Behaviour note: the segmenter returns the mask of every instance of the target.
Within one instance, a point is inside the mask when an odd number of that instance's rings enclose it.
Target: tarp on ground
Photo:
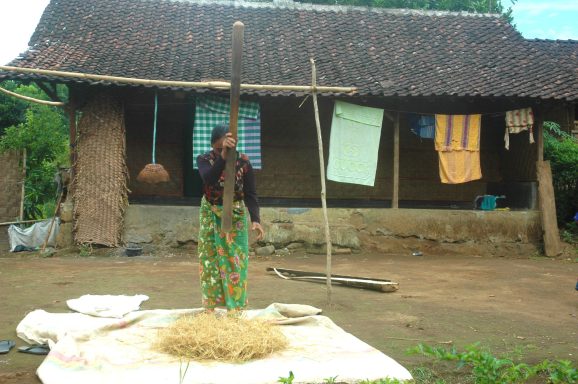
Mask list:
[[[10,251],[14,252],[16,246],[20,245],[29,248],[38,248],[42,246],[48,235],[52,219],[48,219],[43,221],[35,223],[27,228],[22,228],[17,225],[10,225],[8,228],[8,232],[10,247]],[[59,231],[60,220],[57,217],[54,222],[47,245],[53,247],[56,243],[56,237]]]
[[[265,309],[245,311],[243,315],[249,318],[257,317],[277,321],[289,341],[289,347],[266,358],[239,364],[218,362],[181,361],[175,357],[156,351],[153,346],[158,330],[169,325],[181,316],[200,313],[203,309],[153,310],[131,312],[121,319],[99,318],[77,313],[49,313],[40,309],[29,313],[16,328],[18,336],[30,343],[47,343],[52,346],[50,352],[36,371],[43,384],[57,384],[77,383],[90,384],[137,383],[141,384],[179,382],[181,374],[188,364],[187,372],[182,383],[228,383],[246,384],[277,383],[280,377],[287,377],[291,370],[295,376],[294,383],[321,383],[326,379],[337,376],[338,381],[350,383],[389,377],[407,381],[413,377],[406,369],[394,360],[340,328],[327,317],[318,315],[319,310],[313,307],[290,304],[273,304]]]

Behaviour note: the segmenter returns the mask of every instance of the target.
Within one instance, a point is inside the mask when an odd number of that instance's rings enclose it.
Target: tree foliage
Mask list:
[[[578,212],[578,141],[571,135],[563,131],[557,123],[546,121],[544,124],[544,158],[550,161],[552,172],[554,190],[555,194],[557,215],[558,220],[561,224],[572,220],[573,216]]]
[[[512,10],[511,6],[518,0],[509,0],[509,7],[504,7],[501,0],[297,0],[298,2],[307,3],[331,5],[343,5],[362,6],[384,8],[401,8],[406,9],[429,10],[462,11],[476,13],[491,13],[500,14],[507,18],[509,22],[512,22]]]
[[[54,176],[59,166],[68,166],[68,125],[64,114],[61,108],[26,102],[23,117],[18,116],[19,111],[13,111],[10,107],[17,109],[21,107],[11,99],[4,104],[0,103],[0,109],[8,110],[9,117],[1,121],[15,121],[16,123],[3,129],[3,133],[0,137],[0,152],[8,150],[27,150],[27,161],[25,187],[25,219],[37,219],[51,216],[56,197],[56,186],[54,182]],[[14,88],[14,92],[39,99],[49,99],[36,85],[19,85]],[[65,89],[58,89],[62,96],[66,99]]]
[[[24,122],[26,109],[29,105],[24,101],[11,96],[4,93],[0,93],[0,136],[2,135],[5,129],[10,126],[14,126]],[[10,91],[15,92],[19,84],[14,81],[11,80],[0,83],[1,87]]]

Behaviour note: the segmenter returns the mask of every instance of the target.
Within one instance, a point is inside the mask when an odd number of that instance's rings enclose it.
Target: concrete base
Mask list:
[[[339,247],[355,249],[370,248],[394,252],[415,248],[432,247],[442,244],[463,245],[486,245],[509,252],[506,243],[525,252],[536,250],[541,240],[539,211],[493,211],[406,209],[343,209],[331,208],[329,212],[332,243]],[[199,219],[199,207],[173,206],[130,205],[126,213],[124,243],[150,243],[175,247],[197,242]],[[325,243],[322,210],[318,208],[261,208],[261,218],[266,231],[264,242],[280,247],[293,243],[302,243],[307,247],[320,247]]]

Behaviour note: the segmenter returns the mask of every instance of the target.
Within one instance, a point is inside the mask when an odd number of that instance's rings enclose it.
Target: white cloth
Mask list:
[[[139,310],[142,302],[146,301],[150,298],[145,295],[136,295],[132,296],[120,295],[84,295],[79,298],[67,300],[67,306],[74,311],[85,314],[100,317],[121,318],[127,313]]]
[[[23,229],[16,225],[10,225],[8,228],[8,232],[10,247],[12,253],[17,245],[22,245],[27,247],[36,248],[41,247],[46,239],[50,228],[52,219],[48,219],[43,221],[35,223],[29,227]],[[60,219],[55,218],[47,245],[54,246],[56,242],[56,237],[59,231]]]
[[[377,168],[381,129],[384,112],[382,109],[360,106],[336,100],[331,128],[329,157],[327,171],[327,178],[333,181],[370,186],[374,186],[376,172]]]
[[[101,384],[130,383],[151,384],[179,382],[179,373],[188,370],[181,383],[219,383],[254,384],[277,383],[279,377],[288,375],[291,370],[295,376],[294,383],[322,382],[327,378],[338,376],[338,381],[355,382],[389,377],[408,381],[413,377],[405,368],[389,357],[343,330],[326,317],[318,315],[319,309],[307,306],[294,307],[290,304],[273,304],[266,309],[245,311],[243,315],[249,318],[262,318],[275,319],[279,322],[291,320],[293,325],[281,326],[281,330],[289,340],[289,347],[268,357],[240,364],[217,362],[181,361],[175,357],[157,352],[153,346],[159,328],[164,328],[183,315],[199,313],[202,309],[138,311],[127,314],[123,319],[96,318],[81,314],[52,314],[39,310],[29,313],[17,327],[18,336],[27,341],[43,342],[48,341],[53,347],[36,372],[43,384]],[[289,314],[297,314],[301,317],[289,318]]]
[[[509,134],[517,134],[523,131],[529,130],[529,143],[534,143],[533,131],[533,127],[534,121],[533,112],[531,108],[525,108],[523,109],[514,110],[506,112],[505,123],[506,121],[506,126],[504,139],[505,143],[505,148],[509,151]]]

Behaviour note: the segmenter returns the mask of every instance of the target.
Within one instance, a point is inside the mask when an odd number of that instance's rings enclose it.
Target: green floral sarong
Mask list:
[[[247,278],[248,256],[248,222],[244,204],[241,200],[233,203],[233,228],[229,234],[221,233],[221,224],[222,206],[212,205],[203,197],[200,209],[200,230],[198,246],[200,266],[199,264],[202,304],[206,308],[225,307],[230,310],[241,309],[247,305]]]

